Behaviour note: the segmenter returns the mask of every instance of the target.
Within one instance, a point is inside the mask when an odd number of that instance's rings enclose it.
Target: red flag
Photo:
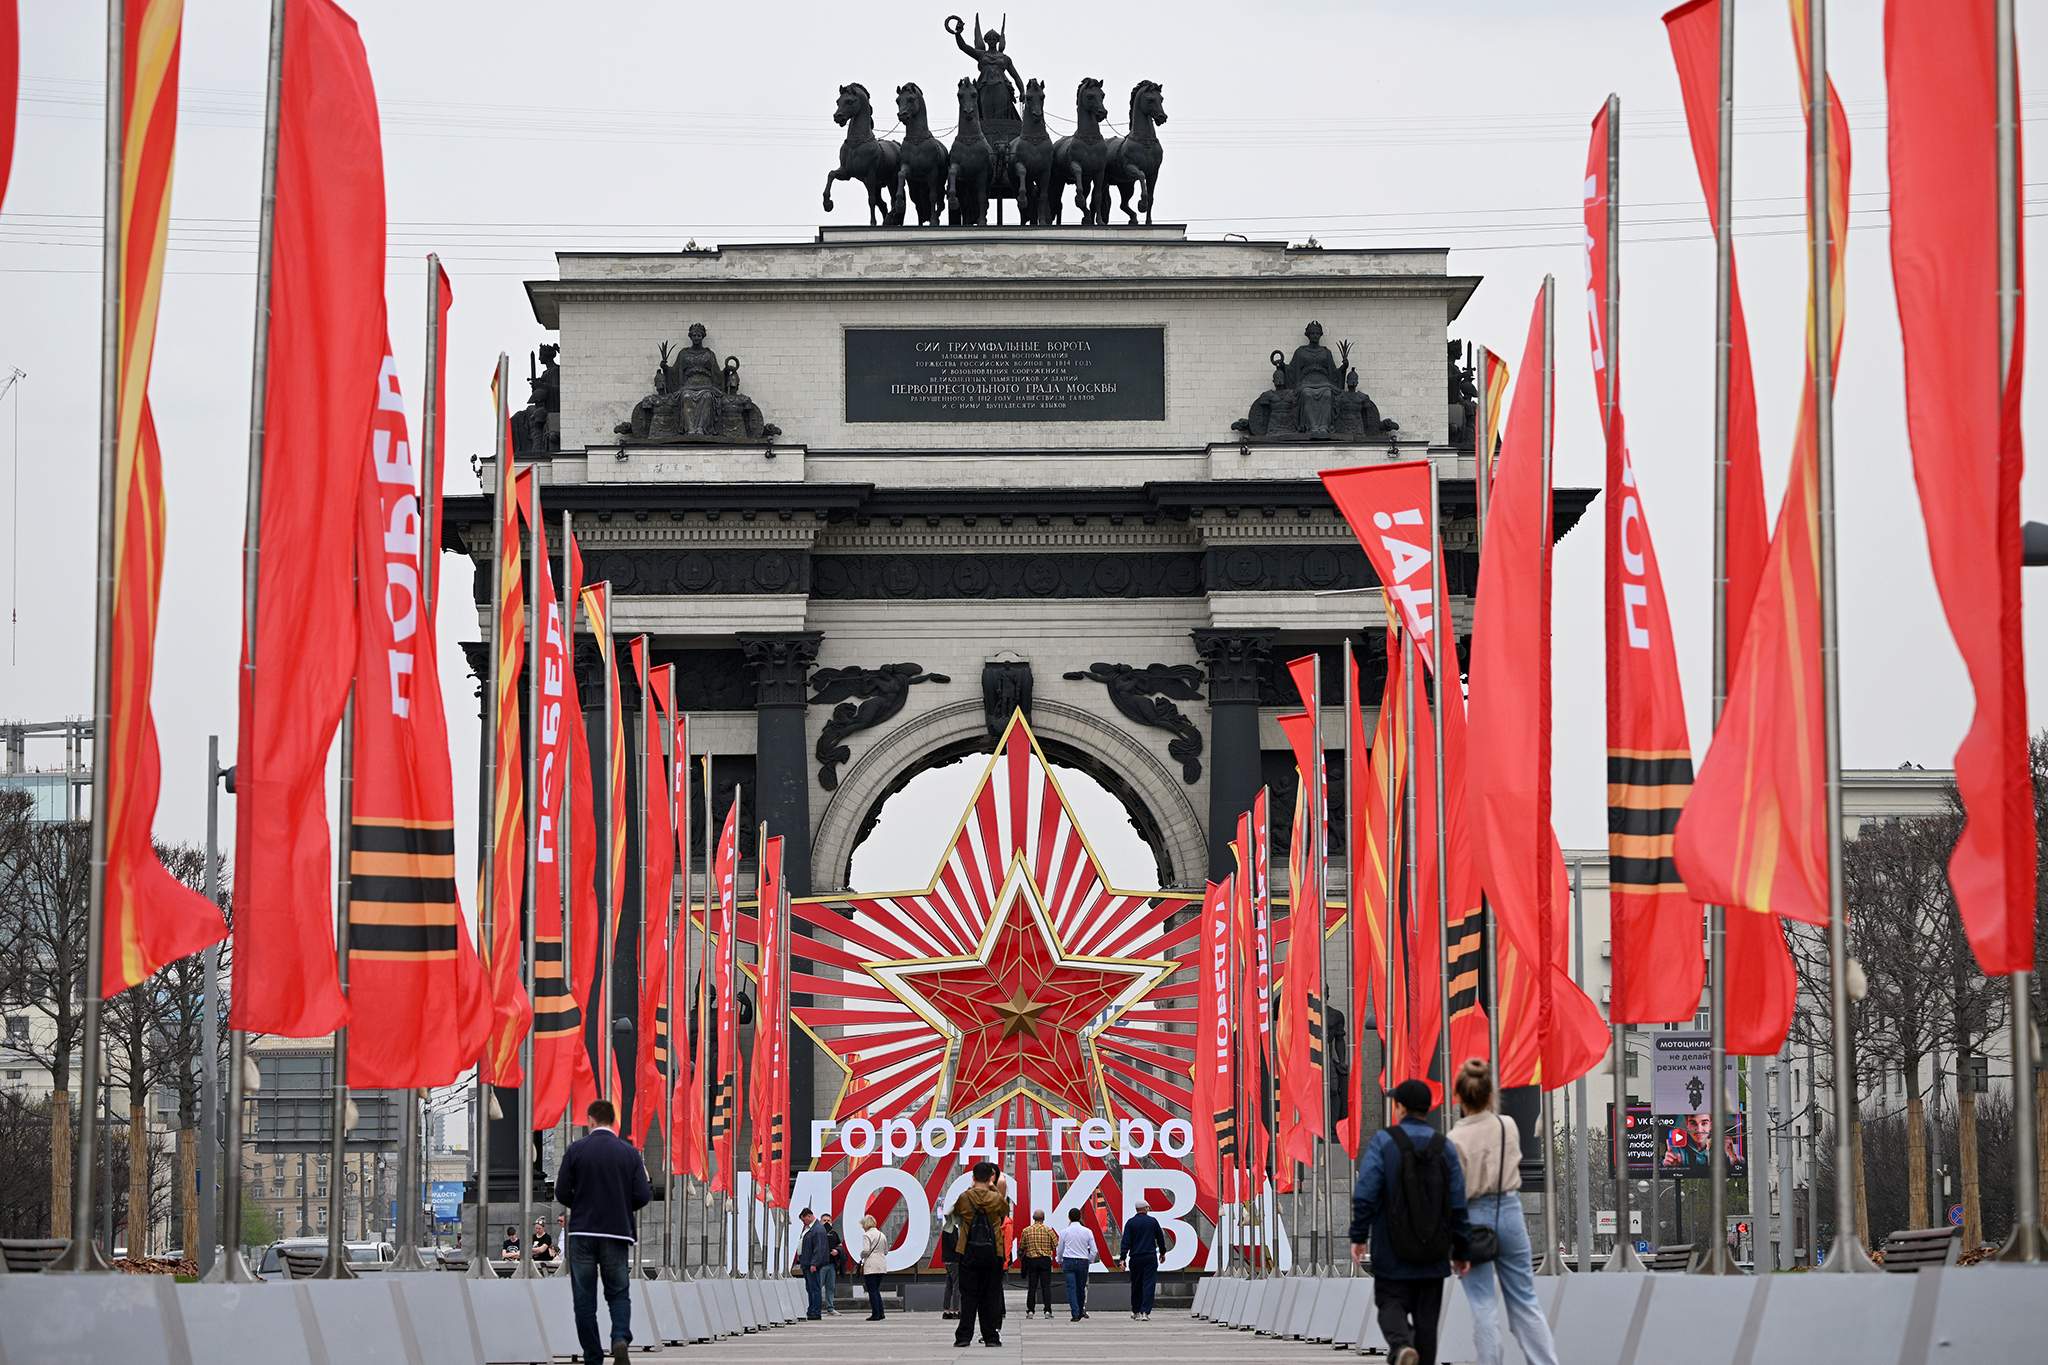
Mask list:
[[[1467,717],[1463,696],[1448,692],[1443,724],[1446,842],[1450,870],[1448,960],[1452,1073],[1466,1060],[1489,1057],[1490,1043],[1488,1018],[1481,999],[1480,984],[1484,951],[1481,885],[1469,822]],[[1433,778],[1432,774],[1424,777],[1426,795]],[[1424,754],[1424,773],[1431,773]]]
[[[786,1016],[787,1003],[781,959],[782,937],[787,931],[786,887],[783,880],[783,837],[771,836],[761,850],[761,875],[756,918],[757,1019],[764,1021],[756,1036],[749,1113],[752,1135],[751,1169],[755,1172],[757,1193],[771,1206],[786,1206],[787,1189],[779,1177],[784,1158],[786,1100],[781,1097],[781,1084],[785,1080],[783,1039],[787,1031],[776,1023]]]
[[[0,0],[0,207],[4,205],[14,143],[19,69],[19,33],[16,0]],[[124,70],[134,70],[134,62],[124,60]]]
[[[568,831],[570,922],[570,993],[580,1018],[587,1020],[600,1011],[594,991],[600,950],[600,931],[596,873],[600,857],[597,832],[592,758],[575,660],[576,611],[583,598],[584,568],[579,544],[572,534],[565,536],[564,560],[566,584],[563,599],[572,615],[566,627],[565,721],[569,734],[569,794]],[[571,1108],[579,1119],[599,1095],[594,1062],[588,1029],[573,1053]],[[609,1027],[608,1020],[599,1027],[598,1046],[602,1048],[603,1029]]]
[[[1738,657],[1769,548],[1752,365],[1739,281],[1731,270],[1730,390],[1726,415],[1727,437],[1724,628],[1727,658]],[[1726,919],[1727,1048],[1735,1055],[1776,1055],[1789,1030],[1796,997],[1795,972],[1779,923],[1752,923],[1735,915]],[[1710,224],[1718,224],[1717,186],[1719,167],[1718,86],[1719,0],[1693,0],[1665,17]]]
[[[1959,913],[1981,968],[1993,976],[2034,969],[2037,840],[2029,772],[2022,626],[2020,485],[2024,461],[2019,417],[2024,316],[2016,312],[2009,372],[1999,379],[1998,201],[1995,129],[1997,82],[1993,7],[1887,0],[1886,31],[1893,268],[1903,337],[1908,428],[1936,585],[1971,681],[1977,710],[1953,762],[1966,819],[1948,868]]]
[[[1725,558],[1727,581],[1724,603],[1728,657],[1734,659],[1750,618],[1769,543],[1752,364],[1741,293],[1731,257],[1731,319],[1730,390],[1728,399]],[[1720,0],[1691,0],[1664,15],[1710,227],[1718,228]]]
[[[716,1019],[712,1080],[715,1086],[711,1122],[712,1155],[716,1162],[712,1188],[729,1194],[735,1192],[736,1062],[737,1022],[732,999],[737,930],[737,887],[739,794],[737,787],[718,840],[713,870],[717,909],[713,930],[716,936],[713,971]]]
[[[520,488],[532,471],[506,470],[513,476],[512,495],[507,498],[500,528],[499,593],[492,638],[497,670],[495,697],[490,926],[484,953],[493,1015],[482,1061],[485,1079],[499,1087],[523,1084],[520,1044],[533,1021],[522,973],[526,824],[525,781],[518,684],[525,654],[527,626],[519,529]],[[506,451],[511,450],[508,421]]]
[[[1819,599],[1819,521],[1813,368],[1809,362],[1788,483],[1753,612],[1729,680],[1727,703],[1677,832],[1676,859],[1687,886],[1704,901],[1747,910],[1772,912],[1813,924],[1826,923],[1829,902],[1825,735],[1822,707]],[[1850,156],[1847,121],[1830,82],[1827,151],[1830,158],[1828,220],[1833,333],[1829,349],[1839,358],[1843,317],[1842,249],[1847,232]],[[1795,43],[1802,72],[1808,63],[1803,9],[1793,6]]]
[[[365,54],[353,22],[328,0],[288,0],[284,30],[260,498],[254,633],[245,637],[239,701],[232,1024],[239,1029],[301,1038],[329,1033],[349,1019],[335,954],[331,848],[325,801],[326,760],[355,669],[355,515],[384,353],[385,204],[378,114]]]
[[[420,1088],[450,1084],[477,1059],[491,1021],[479,963],[460,910],[456,883],[454,801],[445,711],[437,673],[435,623],[421,605],[421,569],[432,542],[423,544],[420,504],[395,363],[387,353],[377,392],[377,411],[358,515],[358,659],[353,760],[349,949],[350,1040],[346,1080],[356,1088]]]
[[[631,642],[635,669],[641,685],[645,755],[643,774],[642,864],[643,874],[641,970],[635,1098],[635,1132],[643,1145],[664,1111],[671,1039],[667,1004],[668,940],[673,893],[674,857],[670,804],[664,799],[669,783],[664,738],[672,711],[672,666],[648,667],[648,638],[642,634]]]
[[[1427,666],[1433,667],[1432,637],[1443,581],[1441,565],[1434,553],[1431,537],[1432,479],[1428,460],[1413,460],[1356,468],[1325,470],[1319,474],[1327,492],[1365,551],[1391,607],[1398,607],[1403,629]]]
[[[1701,906],[1688,896],[1671,858],[1673,833],[1694,773],[1669,615],[1656,554],[1627,444],[1621,402],[1606,405],[1612,349],[1603,332],[1615,282],[1608,279],[1609,123],[1605,106],[1593,120],[1583,207],[1586,230],[1587,306],[1595,390],[1606,440],[1605,585],[1604,597],[1610,897],[1613,975],[1610,1019],[1624,1023],[1686,1022],[1697,1014],[1705,977]]]
[[[1593,1069],[1605,1054],[1608,1034],[1598,1010],[1568,976],[1569,916],[1560,908],[1564,866],[1550,818],[1550,606],[1551,500],[1541,444],[1543,305],[1539,295],[1532,317],[1493,492],[1475,602],[1470,672],[1468,772],[1475,852],[1489,902],[1495,909],[1507,949],[1529,964],[1532,989],[1519,1001],[1504,997],[1502,1084],[1556,1088]]]
[[[113,498],[114,609],[110,635],[108,731],[101,746],[97,777],[105,786],[107,833],[101,996],[138,984],[163,965],[221,940],[228,930],[219,908],[168,873],[157,857],[151,832],[160,790],[160,756],[150,699],[164,544],[163,464],[147,396],[169,219],[182,15],[181,0],[125,0],[123,16],[123,189],[121,201],[119,416]],[[0,197],[4,197],[13,133],[18,34],[12,0],[0,0]]]
[[[705,1110],[701,1100],[701,1027],[689,994],[694,989],[686,973],[687,949],[678,946],[673,969],[679,974],[676,997],[681,1011],[676,1034],[677,1076],[670,1100],[671,1124],[669,1130],[680,1142],[680,1170],[702,1180],[706,1159]],[[672,806],[675,816],[678,863],[684,898],[678,921],[678,943],[691,931],[694,919],[689,902],[689,869],[691,861],[691,807],[688,799],[689,767],[688,717],[678,714],[673,725]]]
[[[1355,660],[1346,719],[1350,736],[1350,763],[1347,775],[1347,812],[1356,884],[1348,892],[1347,914],[1357,916],[1352,932],[1352,1033],[1361,1059],[1364,1021],[1372,1014],[1384,1037],[1389,1014],[1385,1007],[1387,876],[1399,828],[1392,818],[1385,765],[1394,757],[1389,733],[1394,717],[1385,700],[1380,706],[1376,732],[1368,746]],[[1363,1114],[1355,1103],[1337,1126],[1337,1136],[1347,1154],[1356,1158]]]
[[[1267,1134],[1259,1088],[1265,1078],[1264,1060],[1259,1041],[1257,1003],[1263,990],[1252,906],[1252,872],[1249,852],[1251,813],[1240,814],[1236,835],[1230,845],[1235,870],[1224,882],[1231,890],[1231,920],[1237,989],[1232,1023],[1237,1045],[1235,1093],[1240,1119],[1238,1130],[1239,1198],[1249,1197],[1253,1171],[1264,1172]]]
[[[1198,957],[1197,1026],[1194,1044],[1192,1112],[1198,1134],[1206,1121],[1213,1131],[1213,1141],[1197,1139],[1192,1157],[1199,1209],[1215,1220],[1222,1197],[1221,1171],[1235,1168],[1237,1157],[1236,1105],[1233,1088],[1231,981],[1233,963],[1231,922],[1235,879],[1227,877],[1222,883],[1208,882],[1202,904]]]
[[[1504,415],[1511,372],[1507,362],[1483,346],[1478,347],[1481,386],[1486,396],[1487,429],[1483,448],[1489,452],[1487,475],[1490,480],[1499,448],[1499,435]]]
[[[1283,1162],[1313,1163],[1315,1141],[1325,1133],[1323,1003],[1321,956],[1327,821],[1324,762],[1316,732],[1321,703],[1317,656],[1308,654],[1287,664],[1292,680],[1307,710],[1278,718],[1294,756],[1298,774],[1296,806],[1290,844],[1290,902],[1288,947],[1278,1024],[1281,1087],[1280,1138]]]
[[[709,1050],[713,1044],[710,1014],[710,932],[715,892],[713,871],[707,849],[706,895],[694,931],[704,935],[696,982],[683,981],[692,1001],[685,1012],[688,1027],[683,1036],[687,1045],[683,1085],[678,1089],[674,1102],[678,1130],[683,1136],[684,1171],[702,1182],[709,1179],[709,1107],[705,1090],[712,1084]],[[707,793],[711,786],[711,755],[701,755],[700,782]],[[708,828],[705,843],[711,842]]]
[[[582,605],[601,654],[606,679],[612,682],[606,693],[606,724],[608,763],[605,801],[608,871],[606,898],[610,927],[610,939],[601,945],[601,981],[610,977],[615,969],[626,873],[626,760],[621,695],[617,682],[615,648],[610,626],[610,582],[604,580],[582,590]],[[612,1044],[612,1018],[601,1021],[598,1043],[608,1094],[617,1097],[622,1089],[620,1061]],[[615,989],[614,1010],[618,1007]]]
[[[539,710],[532,720],[539,770],[535,815],[535,1001],[533,1125],[536,1131],[554,1128],[566,1110],[577,1075],[577,1058],[584,1053],[581,1011],[565,968],[564,890],[561,873],[563,846],[562,806],[572,733],[582,729],[565,705],[572,654],[548,556],[545,520],[537,488],[522,482],[521,512],[532,533],[534,576],[533,618],[539,631]]]

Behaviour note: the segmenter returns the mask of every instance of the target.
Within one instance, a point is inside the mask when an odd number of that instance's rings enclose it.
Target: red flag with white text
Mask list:
[[[716,911],[714,923],[715,945],[712,989],[715,996],[715,1065],[711,1079],[714,1087],[710,1136],[716,1168],[712,1178],[713,1188],[724,1193],[735,1193],[735,1131],[738,1119],[737,1090],[737,1019],[733,1001],[738,924],[737,893],[739,791],[736,787],[718,841],[713,870]]]
[[[580,1120],[599,1093],[587,1022],[602,1013],[594,993],[600,950],[600,923],[596,874],[600,859],[595,806],[595,776],[576,664],[577,624],[582,609],[584,566],[576,536],[565,535],[564,558],[565,586],[562,601],[571,618],[566,622],[565,717],[569,749],[567,833],[569,900],[570,995],[582,1023],[572,1057],[572,1116]],[[609,1023],[600,1023],[599,1040]]]
[[[643,1145],[665,1112],[672,1032],[668,1008],[669,939],[673,900],[674,858],[670,804],[662,798],[669,786],[665,738],[673,708],[671,665],[648,667],[648,638],[642,634],[632,641],[635,671],[642,689],[642,716],[644,740],[642,853],[641,963],[634,1131]]]
[[[520,505],[534,549],[532,618],[539,633],[538,711],[530,718],[539,761],[534,816],[534,1059],[533,1124],[536,1131],[554,1128],[567,1108],[577,1073],[577,1057],[584,1052],[581,1011],[567,974],[562,858],[564,853],[563,802],[571,732],[580,729],[565,706],[571,658],[566,627],[549,560],[545,519],[537,487],[522,479]]]
[[[329,0],[286,0],[283,37],[263,433],[253,633],[244,635],[238,722],[232,1025],[238,1029],[297,1037],[323,1036],[348,1021],[337,969],[333,891],[334,863],[325,801],[328,755],[356,668],[356,512],[385,350],[385,199],[378,112],[366,57],[354,22]]]
[[[1233,1084],[1233,1023],[1231,1007],[1233,877],[1207,884],[1202,904],[1198,953],[1197,1000],[1192,1112],[1198,1134],[1191,1160],[1199,1209],[1214,1221],[1222,1199],[1221,1171],[1235,1169],[1239,1144]],[[1211,1131],[1209,1141],[1200,1136],[1205,1124]]]

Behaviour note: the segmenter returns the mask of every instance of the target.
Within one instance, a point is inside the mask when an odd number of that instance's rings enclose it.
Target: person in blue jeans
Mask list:
[[[1374,1307],[1388,1350],[1388,1365],[1437,1365],[1436,1348],[1445,1280],[1455,1271],[1464,1273],[1468,1225],[1466,1197],[1457,1149],[1426,1120],[1434,1101],[1428,1084],[1413,1077],[1398,1084],[1391,1093],[1397,1123],[1374,1134],[1360,1160],[1352,1199],[1351,1248],[1354,1265],[1370,1257]]]
[[[610,1325],[610,1348],[613,1365],[628,1365],[631,1330],[630,1276],[635,1239],[634,1214],[651,1200],[651,1188],[640,1152],[616,1132],[616,1113],[611,1102],[599,1098],[587,1107],[590,1131],[566,1149],[554,1185],[556,1201],[568,1208],[567,1252],[574,1316],[585,1365],[604,1365],[605,1352],[597,1324],[596,1301],[598,1285],[602,1283]]]
[[[1504,1354],[1498,1313],[1504,1300],[1509,1325],[1529,1365],[1559,1365],[1553,1339],[1534,1290],[1531,1245],[1519,1194],[1519,1134],[1514,1122],[1490,1110],[1494,1086],[1488,1063],[1476,1059],[1465,1062],[1454,1088],[1463,1114],[1449,1134],[1464,1170],[1469,1222],[1494,1229],[1499,1243],[1496,1260],[1472,1264],[1461,1279],[1473,1315],[1478,1365],[1500,1365]]]
[[[1065,1280],[1071,1320],[1078,1321],[1087,1317],[1086,1294],[1089,1271],[1096,1254],[1095,1235],[1083,1222],[1081,1212],[1074,1209],[1069,1211],[1069,1223],[1062,1229],[1059,1239],[1059,1256]]]
[[[805,1207],[799,1215],[803,1230],[799,1242],[796,1265],[803,1275],[807,1296],[807,1319],[821,1320],[823,1303],[822,1288],[822,1273],[830,1254],[829,1233],[824,1223],[817,1219],[812,1209]]]
[[[1133,1320],[1149,1320],[1153,1309],[1159,1262],[1164,1249],[1163,1228],[1151,1215],[1146,1204],[1140,1202],[1122,1230],[1121,1243],[1125,1265],[1130,1278]]]

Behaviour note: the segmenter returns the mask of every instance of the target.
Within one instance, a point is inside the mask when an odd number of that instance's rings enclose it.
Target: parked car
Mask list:
[[[258,1279],[282,1279],[286,1277],[284,1255],[286,1251],[324,1254],[328,1243],[326,1237],[295,1237],[274,1242],[265,1251],[253,1270]],[[381,1270],[397,1259],[395,1248],[389,1242],[344,1242],[344,1246],[350,1266],[359,1272]]]

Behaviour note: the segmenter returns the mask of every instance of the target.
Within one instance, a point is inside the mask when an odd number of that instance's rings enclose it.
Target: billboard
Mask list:
[[[1653,1113],[1651,1105],[1628,1105],[1622,1130],[1629,1176],[1633,1177],[1704,1178],[1709,1174],[1710,1146],[1713,1136],[1711,1116],[1704,1114],[1677,1115]],[[1728,1170],[1731,1177],[1746,1176],[1746,1132],[1739,1114],[1721,1138],[1728,1152]],[[1608,1108],[1611,1132],[1612,1104]]]
[[[458,1180],[449,1181],[437,1180],[429,1182],[429,1198],[436,1223],[457,1223],[461,1220],[464,1187],[465,1182]]]
[[[1693,1115],[1710,1111],[1711,1035],[1704,1031],[1650,1031],[1653,1111],[1661,1115]],[[1739,1109],[1740,1095],[1736,1057],[1724,1057],[1724,1108]]]

